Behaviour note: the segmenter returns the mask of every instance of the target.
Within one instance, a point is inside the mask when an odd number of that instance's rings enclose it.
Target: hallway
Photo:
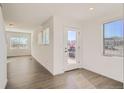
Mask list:
[[[22,57],[16,57],[8,58],[8,62],[7,67],[8,65],[8,83],[6,87],[8,89],[59,89],[57,88],[61,89],[65,88],[66,89],[71,89],[88,88],[86,89],[94,88],[92,89],[96,88],[101,89],[101,88],[110,89],[121,89],[123,88],[123,84],[119,82],[113,80],[102,76],[92,72],[88,71],[84,69],[79,69],[66,72],[63,74],[55,76],[52,76],[46,69],[30,56],[24,56]]]

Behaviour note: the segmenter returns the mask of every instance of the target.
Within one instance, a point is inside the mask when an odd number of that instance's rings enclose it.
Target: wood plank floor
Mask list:
[[[93,88],[102,89],[121,89],[123,88],[123,84],[114,80],[107,78],[92,72],[88,71],[84,69],[79,69],[66,72],[63,74],[55,76],[52,76],[44,67],[34,60],[31,56],[26,56],[28,57],[18,57],[8,58],[8,83],[6,87],[8,89],[95,89]]]

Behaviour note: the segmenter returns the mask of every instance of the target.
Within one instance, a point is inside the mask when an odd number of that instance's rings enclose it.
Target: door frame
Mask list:
[[[67,71],[75,69],[81,68],[80,54],[80,29],[76,27],[69,26],[65,26],[63,33],[63,54],[64,68],[64,72]],[[67,34],[68,36],[67,31],[69,30],[73,30],[77,32],[76,36],[77,40],[77,51],[76,56],[77,54],[76,58],[77,64],[76,63],[74,68],[72,68],[72,69],[67,67],[67,64],[65,60],[66,60],[65,53],[65,36],[67,39]],[[67,42],[67,41],[66,40],[66,42]]]

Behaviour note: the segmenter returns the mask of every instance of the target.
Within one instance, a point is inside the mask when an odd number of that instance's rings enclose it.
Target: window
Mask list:
[[[123,31],[123,21],[121,20],[116,20],[118,21],[114,21],[112,22],[106,23],[103,25],[104,33],[103,32],[104,36],[104,47],[103,45],[104,50],[104,52],[103,50],[104,55],[109,56],[123,56],[123,48],[124,44],[123,37],[124,32]]]
[[[42,43],[42,32],[41,30],[38,34],[38,44],[41,45]]]
[[[28,47],[28,38],[24,37],[11,37],[10,40],[10,48],[13,49],[27,49]]]
[[[49,43],[49,28],[45,28],[47,29],[44,29],[42,34],[43,36],[42,37],[42,41],[43,45],[48,45]]]

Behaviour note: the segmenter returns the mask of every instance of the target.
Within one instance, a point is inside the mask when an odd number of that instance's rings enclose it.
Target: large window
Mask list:
[[[10,48],[13,49],[27,49],[28,47],[28,38],[24,37],[11,37],[10,40]]]
[[[103,48],[104,46],[104,52],[103,50],[104,55],[109,56],[123,56],[123,48],[124,44],[123,37],[124,32],[123,31],[123,21],[121,20],[116,20],[118,21],[114,21],[112,22],[106,23],[103,25],[104,31],[104,44]]]
[[[38,35],[38,44],[48,45],[50,43],[49,36],[49,27],[46,28],[42,30],[44,31],[41,31]]]

